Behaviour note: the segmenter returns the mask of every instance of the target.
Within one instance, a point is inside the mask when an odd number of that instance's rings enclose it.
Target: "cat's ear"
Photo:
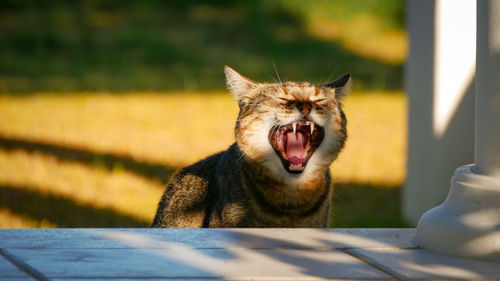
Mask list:
[[[248,98],[251,93],[250,90],[256,87],[257,83],[241,75],[231,68],[225,65],[224,70],[226,77],[226,81],[227,87],[235,98],[239,105],[243,105]]]
[[[351,81],[351,76],[350,74],[346,74],[334,81],[328,84],[324,85],[326,87],[333,88],[335,91],[335,95],[337,99],[341,99],[345,97],[350,91],[352,82]]]

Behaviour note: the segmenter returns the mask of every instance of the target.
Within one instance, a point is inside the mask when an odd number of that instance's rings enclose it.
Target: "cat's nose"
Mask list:
[[[311,106],[310,104],[302,103],[300,104],[298,104],[297,107],[299,110],[304,116],[309,114],[311,111]]]

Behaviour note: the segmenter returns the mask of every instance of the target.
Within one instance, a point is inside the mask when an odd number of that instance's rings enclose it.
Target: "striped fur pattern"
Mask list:
[[[152,227],[326,227],[328,223],[332,190],[329,166],[337,157],[344,145],[347,136],[345,115],[342,110],[342,101],[350,87],[350,75],[346,75],[328,85],[316,85],[304,82],[257,83],[241,75],[229,67],[225,67],[228,87],[238,103],[240,110],[235,129],[236,142],[226,150],[183,169],[174,175],[159,203]],[[288,170],[277,150],[271,143],[271,135],[281,128],[290,128],[291,124],[300,121],[315,125],[310,131],[321,129],[324,137],[306,163],[302,170],[296,172]]]

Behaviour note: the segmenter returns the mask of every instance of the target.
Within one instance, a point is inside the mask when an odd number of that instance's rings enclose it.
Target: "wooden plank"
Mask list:
[[[294,249],[339,249],[362,248],[416,248],[413,240],[415,229],[150,229],[145,229],[14,229],[0,230],[0,248],[138,248],[174,248],[181,246],[203,249],[224,248],[231,248],[235,247],[269,249],[279,248]]]
[[[337,250],[329,250],[257,249],[236,248],[228,249],[206,249],[178,248],[176,249],[18,249],[10,250],[15,255],[21,258],[28,264],[50,278],[193,278],[256,279],[316,279],[320,278],[383,279],[390,278],[386,274],[349,255]]]
[[[500,263],[488,261],[477,260],[445,255],[425,250],[407,249],[353,249],[348,251],[356,256],[362,258],[394,276],[402,280],[446,280],[461,280],[500,280]]]
[[[0,256],[0,280],[5,279],[3,280],[7,280],[15,278],[20,278],[29,279],[30,277],[25,273],[20,270],[13,264],[11,262],[1,255]]]

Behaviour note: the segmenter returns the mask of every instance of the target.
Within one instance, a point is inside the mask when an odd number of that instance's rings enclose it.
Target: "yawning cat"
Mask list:
[[[334,82],[324,85],[316,85],[305,82],[261,83],[252,81],[226,66],[225,71],[228,87],[238,103],[240,110],[235,129],[236,142],[225,151],[218,153],[179,171],[171,180],[160,202],[152,227],[326,227],[328,223],[332,190],[329,167],[343,147],[347,136],[345,115],[342,110],[342,100],[350,88],[350,75],[346,74]]]

